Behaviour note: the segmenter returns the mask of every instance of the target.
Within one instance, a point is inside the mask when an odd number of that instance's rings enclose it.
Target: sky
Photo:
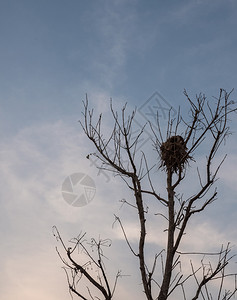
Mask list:
[[[95,150],[85,136],[78,121],[82,116],[83,106],[82,102],[88,94],[90,107],[94,107],[95,114],[103,113],[106,133],[111,127],[110,98],[118,112],[126,102],[130,112],[137,107],[136,126],[140,126],[148,120],[153,120],[154,111],[148,111],[152,105],[158,108],[164,125],[167,120],[167,111],[173,106],[172,114],[176,115],[179,107],[186,113],[188,109],[183,92],[186,88],[191,98],[201,92],[211,99],[219,94],[220,87],[230,91],[236,88],[237,42],[236,32],[237,24],[237,2],[233,0],[182,0],[178,1],[140,0],[87,0],[49,0],[0,0],[0,132],[1,188],[0,209],[1,236],[0,259],[1,270],[0,277],[1,300],[26,300],[35,299],[56,300],[70,299],[62,264],[54,248],[58,245],[51,228],[57,226],[66,242],[81,232],[87,232],[88,237],[112,238],[112,247],[106,251],[114,269],[109,271],[114,276],[118,269],[131,276],[120,278],[115,299],[144,299],[141,290],[139,275],[135,268],[136,263],[124,242],[118,226],[113,226],[114,214],[122,215],[131,239],[136,238],[134,213],[122,206],[120,200],[132,197],[119,179],[97,170],[98,162],[86,159],[86,155]],[[219,198],[204,214],[193,221],[192,246],[201,251],[207,246],[218,250],[222,243],[230,241],[236,251],[237,239],[235,230],[237,205],[236,200],[237,128],[236,115],[232,115],[231,135],[218,155],[220,159],[226,152],[228,156],[219,173]],[[74,204],[61,193],[69,188],[73,179],[90,181],[90,203],[84,206]],[[150,157],[156,159],[149,145],[150,134],[145,132],[144,142],[140,150],[148,151]],[[199,154],[199,160],[204,162],[205,152]],[[82,185],[76,185],[77,193],[82,193]],[[190,186],[195,186],[195,180],[190,176]],[[184,244],[187,248],[191,245],[186,238]],[[155,234],[150,232],[151,246]],[[231,97],[236,100],[235,89]]]

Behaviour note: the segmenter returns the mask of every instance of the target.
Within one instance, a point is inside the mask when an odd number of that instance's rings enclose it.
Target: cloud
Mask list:
[[[1,186],[1,224],[5,231],[1,233],[4,246],[1,256],[1,262],[4,266],[1,275],[1,296],[6,299],[42,299],[42,295],[46,299],[57,299],[67,294],[66,284],[61,275],[54,246],[56,244],[51,231],[52,226],[56,224],[78,224],[82,211],[72,208],[62,199],[61,186],[63,179],[72,172],[77,171],[86,172],[88,167],[84,158],[80,164],[81,157],[85,157],[86,151],[85,143],[83,143],[81,134],[71,127],[61,122],[57,122],[53,124],[44,124],[40,126],[34,126],[20,130],[16,136],[1,141],[1,171],[2,175]]]
[[[81,232],[87,232],[87,237],[112,238],[113,243],[109,253],[108,270],[113,278],[119,268],[126,274],[131,275],[127,280],[123,278],[119,281],[118,295],[129,295],[127,288],[134,286],[136,291],[140,280],[136,270],[137,261],[128,248],[118,225],[111,228],[114,221],[114,213],[121,217],[124,226],[134,248],[137,252],[138,227],[137,216],[132,207],[121,206],[119,200],[126,199],[131,202],[134,196],[125,188],[123,182],[112,176],[108,178],[97,170],[91,160],[85,159],[88,153],[93,152],[92,147],[82,131],[62,121],[52,123],[47,123],[22,129],[16,136],[6,138],[1,142],[2,176],[0,186],[2,195],[1,199],[2,225],[5,231],[2,237],[5,246],[1,258],[1,262],[4,266],[1,278],[3,288],[2,295],[8,299],[15,299],[16,295],[27,300],[32,298],[32,293],[43,294],[45,299],[58,299],[67,293],[66,281],[60,268],[61,264],[54,249],[56,243],[51,232],[52,225],[57,225],[66,242],[71,238],[76,236]],[[225,235],[225,231],[218,232],[212,218],[207,219],[208,211],[204,216],[195,218],[185,236],[181,247],[183,251],[193,250],[204,251],[212,251],[230,239],[234,238],[234,232]],[[76,208],[69,205],[63,199],[61,193],[62,182],[66,177],[75,172],[84,172],[94,179],[96,186],[96,196],[90,204],[84,207]],[[154,255],[166,246],[166,221],[160,216],[153,214],[165,212],[148,198],[144,200],[149,208],[149,214],[151,221],[147,221],[148,230],[147,239],[147,250],[150,254],[148,264],[152,265]],[[234,173],[234,164],[235,158],[233,154],[229,163],[221,174],[225,184],[235,190],[235,186],[229,170]],[[105,132],[109,131],[109,121],[105,112]],[[96,111],[104,105],[102,93],[101,103],[97,102]],[[17,286],[16,291],[9,288],[13,283]],[[40,262],[40,267],[34,267],[34,262]],[[46,273],[51,274],[45,283]],[[155,176],[157,182],[161,182],[156,175],[156,171]],[[226,222],[226,215],[221,222]],[[142,298],[138,291],[138,297]],[[208,246],[205,239],[209,241]]]

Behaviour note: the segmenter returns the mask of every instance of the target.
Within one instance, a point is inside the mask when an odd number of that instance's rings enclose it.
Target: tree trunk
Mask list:
[[[174,192],[172,186],[172,172],[170,168],[167,171],[167,184],[168,198],[169,202],[168,205],[169,213],[168,220],[169,218],[168,234],[167,247],[167,251],[165,269],[164,275],[162,283],[160,292],[158,298],[158,300],[166,300],[168,296],[169,289],[172,272],[172,268],[174,255],[174,233],[175,229],[174,218]]]
[[[149,286],[145,267],[144,247],[145,243],[146,231],[145,221],[146,222],[144,211],[144,207],[142,197],[141,190],[141,186],[139,181],[136,177],[136,180],[133,180],[133,184],[135,192],[136,202],[136,203],[138,210],[140,224],[141,232],[140,230],[139,249],[139,259],[140,269],[144,291],[148,300],[152,300],[151,289]]]

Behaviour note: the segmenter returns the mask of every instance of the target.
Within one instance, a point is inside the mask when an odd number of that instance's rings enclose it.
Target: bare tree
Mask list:
[[[139,234],[138,244],[136,249],[132,245],[120,218],[116,215],[114,220],[119,223],[126,242],[133,255],[137,256],[145,298],[149,300],[166,300],[178,289],[180,289],[183,299],[187,300],[187,287],[192,279],[196,286],[191,299],[230,299],[236,294],[235,274],[225,272],[231,257],[229,244],[216,253],[199,253],[194,251],[189,255],[201,255],[200,264],[197,268],[190,260],[190,274],[184,274],[181,267],[182,261],[188,254],[181,251],[180,246],[191,218],[195,215],[205,210],[217,197],[217,190],[215,184],[219,170],[225,159],[226,155],[217,164],[215,160],[218,150],[230,133],[229,122],[229,115],[236,111],[233,101],[229,99],[231,94],[220,88],[219,96],[209,102],[203,94],[198,95],[195,100],[191,100],[186,91],[183,92],[191,108],[187,120],[179,111],[177,117],[173,119],[169,116],[167,129],[164,134],[160,125],[157,112],[157,127],[146,123],[134,140],[132,134],[135,111],[130,115],[126,116],[126,105],[122,110],[121,117],[114,110],[111,103],[111,108],[114,124],[109,137],[105,138],[102,131],[102,115],[94,122],[93,110],[89,110],[87,98],[84,104],[84,121],[80,123],[86,135],[94,144],[96,151],[88,156],[93,155],[100,159],[102,164],[100,168],[114,173],[122,178],[129,189],[133,192],[134,198],[128,201],[124,199],[124,204],[131,206],[137,211],[139,226],[138,230]],[[102,262],[101,242],[93,242],[97,249],[98,259],[96,260],[90,255],[82,240],[83,236],[79,237],[74,248],[66,248],[58,232],[57,236],[61,242],[66,252],[70,263],[63,261],[72,272],[72,283],[68,280],[70,290],[83,299],[88,299],[77,292],[75,281],[76,275],[85,276],[90,283],[99,290],[105,299],[112,299],[113,293],[110,288]],[[157,215],[162,215],[167,223],[167,244],[165,249],[158,249],[151,266],[147,263],[148,259],[145,254],[148,216],[143,198],[148,196],[156,200],[161,209]],[[199,181],[199,189],[190,196],[186,196],[178,191],[181,183],[188,185],[187,169],[195,167],[195,155],[205,140],[209,140],[205,148],[206,160],[204,172],[197,168],[197,177]],[[137,151],[139,141],[144,131],[145,126],[149,127],[154,137],[152,143],[160,159],[150,164],[147,154]],[[84,266],[72,259],[72,253],[79,245],[100,271],[99,283],[89,276]],[[154,167],[166,175],[166,193],[160,192],[161,188],[153,179]],[[224,283],[227,277],[234,277],[234,283],[233,290],[225,290]],[[219,288],[213,292],[210,288],[210,283],[215,280],[219,282]],[[205,258],[210,256],[217,257],[215,261],[206,263]],[[160,238],[157,234],[157,243]],[[112,146],[113,152],[109,151]],[[116,277],[116,282],[120,273]]]

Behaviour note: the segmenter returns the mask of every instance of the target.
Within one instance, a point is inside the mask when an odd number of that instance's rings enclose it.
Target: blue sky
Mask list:
[[[112,231],[113,213],[119,211],[119,200],[127,195],[121,189],[121,184],[112,179],[108,184],[104,175],[96,176],[97,172],[84,157],[93,149],[84,136],[78,122],[82,109],[82,101],[87,93],[91,103],[97,112],[103,112],[108,123],[109,100],[112,96],[115,107],[119,109],[127,101],[129,109],[142,106],[157,91],[165,100],[166,105],[187,110],[183,93],[185,87],[192,97],[203,91],[208,97],[217,96],[221,87],[230,90],[236,86],[237,40],[236,34],[237,22],[237,2],[233,0],[194,0],[169,1],[113,0],[109,1],[21,0],[3,0],[0,4],[0,120],[2,177],[1,182],[1,261],[0,287],[3,300],[33,299],[69,299],[64,275],[54,249],[55,243],[50,230],[53,225],[58,225],[68,239],[82,230],[88,231],[91,235],[104,234],[121,237]],[[219,201],[197,230],[196,244],[201,245],[202,234],[211,234],[219,244],[221,238],[235,242],[236,214],[236,155],[237,145],[236,140],[237,124],[234,118],[232,124],[233,134],[223,151],[230,154],[220,174],[220,195],[226,202],[224,209]],[[97,187],[95,199],[87,206],[82,208],[71,207],[62,199],[61,184],[66,177],[75,172],[87,172],[95,181]],[[104,193],[113,198],[115,188],[118,201],[111,204],[108,199],[103,201]],[[126,283],[121,283],[119,299],[126,297]],[[37,261],[42,262],[37,271],[28,267]],[[99,217],[96,212],[102,208],[103,212]],[[228,234],[222,229],[225,224]],[[96,221],[102,228],[95,227]],[[233,99],[237,96],[234,90]]]

